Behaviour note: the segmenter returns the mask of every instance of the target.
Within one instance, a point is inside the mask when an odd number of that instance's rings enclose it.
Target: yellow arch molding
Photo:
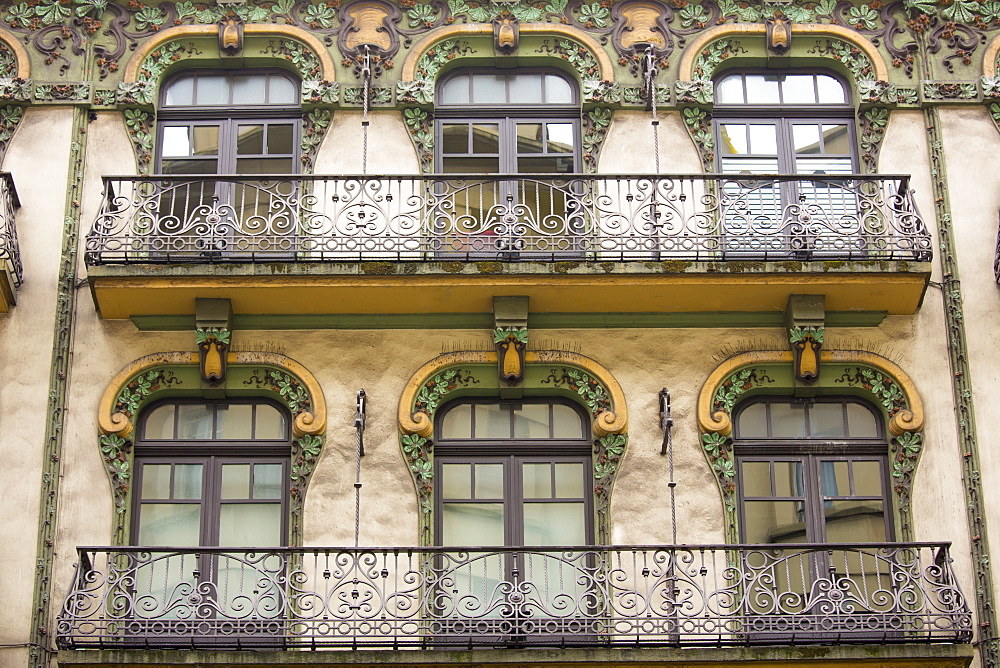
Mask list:
[[[697,409],[698,423],[702,433],[718,433],[725,436],[732,432],[731,416],[722,411],[712,411],[716,389],[724,380],[741,367],[757,364],[791,364],[793,360],[791,351],[756,351],[736,355],[725,361],[710,374],[699,394]],[[923,429],[924,415],[921,400],[911,379],[898,365],[878,355],[863,351],[821,351],[821,363],[855,363],[870,366],[891,377],[903,391],[910,410],[899,410],[889,421],[889,431],[897,436],[905,432],[915,432]]]
[[[168,365],[197,365],[199,361],[198,353],[180,352],[167,352],[148,355],[135,360],[116,374],[107,386],[100,399],[98,420],[100,432],[105,435],[116,435],[126,439],[133,431],[134,425],[131,419],[122,413],[113,411],[116,400],[122,389],[132,377],[153,367]],[[294,436],[317,435],[325,432],[326,420],[325,399],[320,386],[316,379],[303,365],[281,354],[261,352],[230,352],[227,356],[227,364],[264,364],[280,368],[295,376],[302,382],[309,394],[313,412],[303,412],[296,416],[292,426]]]
[[[431,31],[415,44],[404,61],[401,75],[403,81],[414,81],[417,63],[424,53],[435,44],[443,40],[467,36],[493,35],[493,26],[489,22],[447,26]],[[542,23],[520,23],[519,28],[520,34],[549,34],[561,36],[574,40],[587,48],[598,62],[601,80],[614,81],[613,63],[607,53],[594,38],[579,29],[569,25]]]
[[[870,60],[875,70],[875,78],[880,81],[888,81],[888,71],[885,61],[871,42],[858,32],[842,26],[824,24],[796,23],[792,25],[793,37],[798,38],[805,36],[834,37],[849,42],[861,49]],[[762,24],[731,24],[714,27],[701,33],[686,48],[679,64],[678,80],[685,81],[693,79],[694,63],[698,55],[709,43],[722,38],[757,35],[766,36],[766,26]]]
[[[460,351],[441,355],[426,363],[415,372],[405,386],[400,398],[398,410],[399,431],[404,434],[415,434],[428,439],[433,434],[433,422],[425,413],[410,413],[420,388],[435,374],[448,367],[460,364],[497,364],[497,352]],[[524,360],[528,364],[568,364],[584,369],[604,384],[610,396],[613,410],[605,411],[595,417],[592,428],[598,438],[614,433],[625,433],[627,429],[627,411],[625,399],[619,383],[607,369],[592,359],[576,353],[549,350],[545,351],[527,351]]]
[[[15,57],[16,67],[16,77],[23,79],[30,79],[30,59],[27,51],[21,43],[17,36],[6,29],[0,28],[0,38],[12,51]]]
[[[997,56],[1000,51],[1000,34],[991,40],[984,51],[983,62],[983,76],[990,77],[996,76],[997,70]]]
[[[197,26],[176,26],[161,31],[139,47],[130,59],[125,69],[124,82],[135,82],[141,64],[152,51],[170,41],[178,39],[209,36],[214,37],[218,35],[218,25],[201,25]],[[295,26],[276,24],[245,24],[244,35],[272,35],[290,38],[302,42],[311,48],[319,59],[321,66],[321,78],[325,81],[335,81],[335,67],[328,50],[319,39],[306,31]]]

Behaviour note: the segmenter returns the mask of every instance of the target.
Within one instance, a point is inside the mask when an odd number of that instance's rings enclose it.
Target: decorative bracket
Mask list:
[[[824,340],[825,310],[825,297],[821,295],[790,295],[785,312],[785,324],[789,339],[789,344],[793,357],[793,371],[796,384],[811,386],[818,380],[820,372],[820,354]]]
[[[228,350],[231,342],[231,329],[232,311],[230,299],[204,298],[196,298],[196,343],[198,347],[200,368],[202,381],[213,388],[217,388],[225,382]]]
[[[767,35],[767,49],[778,55],[783,55],[789,51],[791,44],[792,33],[791,28],[791,22],[785,16],[774,16],[766,19]]]
[[[493,342],[497,351],[498,372],[501,383],[512,387],[521,383],[524,377],[525,363],[525,353],[528,336],[527,322],[529,297],[525,296],[494,296],[494,321],[495,327],[492,333]]]
[[[509,55],[516,51],[518,47],[520,32],[519,19],[507,10],[503,12],[492,20],[494,35],[494,45],[497,51],[505,55]]]
[[[219,47],[221,52],[227,56],[236,56],[243,50],[244,20],[231,10],[219,22]]]

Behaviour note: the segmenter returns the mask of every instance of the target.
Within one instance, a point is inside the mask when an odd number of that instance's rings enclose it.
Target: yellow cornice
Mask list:
[[[568,364],[585,370],[599,380],[608,391],[611,401],[611,408],[595,417],[592,427],[595,435],[599,438],[614,433],[625,433],[627,429],[627,407],[620,384],[607,369],[592,359],[576,353],[552,350],[525,352],[526,364]],[[431,437],[433,430],[433,421],[424,413],[411,413],[417,394],[429,378],[445,368],[462,364],[497,364],[497,352],[469,351],[459,351],[441,355],[424,364],[410,378],[401,394],[398,406],[398,427],[402,434],[416,434],[425,438]]]
[[[473,23],[447,26],[432,30],[416,43],[403,62],[401,76],[403,81],[414,81],[417,63],[424,53],[435,44],[443,40],[466,36],[493,35],[493,26],[489,23]],[[597,60],[600,71],[599,79],[607,81],[614,81],[613,63],[607,53],[596,40],[582,30],[570,25],[543,23],[520,23],[519,28],[520,35],[549,34],[565,37],[578,42],[587,48]]]
[[[23,79],[30,79],[30,59],[27,51],[21,43],[19,38],[15,34],[4,28],[0,28],[0,37],[14,53],[17,70],[16,77]]]
[[[116,400],[122,389],[131,378],[151,368],[168,365],[198,365],[199,355],[193,352],[165,352],[147,355],[132,362],[116,374],[106,387],[100,399],[98,421],[100,432],[105,435],[116,435],[126,439],[134,431],[134,424],[130,417],[120,412],[113,412]],[[292,359],[280,354],[265,352],[229,352],[226,359],[229,365],[243,364],[247,365],[262,364],[278,367],[299,379],[310,396],[312,412],[303,412],[296,416],[292,426],[294,436],[299,437],[306,435],[318,435],[325,431],[327,415],[324,395],[318,381],[305,367]]]
[[[821,363],[835,363],[862,364],[876,369],[892,378],[903,391],[909,410],[899,410],[889,421],[889,430],[894,435],[919,431],[923,428],[924,414],[920,398],[910,377],[894,362],[870,352],[849,350],[823,350],[821,354]],[[732,433],[731,416],[722,411],[712,411],[715,393],[720,384],[739,368],[757,364],[791,364],[793,360],[791,351],[755,351],[736,355],[726,360],[713,371],[706,380],[699,394],[697,409],[698,424],[703,433],[718,433],[725,436]]]
[[[218,35],[218,25],[199,25],[197,26],[176,26],[160,31],[136,49],[126,66],[124,76],[124,82],[135,82],[141,64],[153,50],[172,40],[197,37],[214,37]],[[276,24],[251,24],[244,25],[244,35],[273,35],[287,37],[302,42],[311,48],[320,61],[321,69],[321,80],[328,81],[335,81],[335,67],[328,50],[319,39],[308,32],[295,26]]]
[[[875,70],[875,78],[880,81],[888,81],[888,69],[884,60],[872,43],[860,33],[843,26],[825,24],[793,23],[792,32],[795,38],[800,39],[807,36],[818,36],[835,37],[851,43],[861,49],[870,60]],[[755,35],[766,36],[766,26],[762,24],[729,24],[714,27],[700,33],[686,48],[680,61],[677,80],[684,81],[692,80],[694,63],[698,55],[709,43],[723,38]]]

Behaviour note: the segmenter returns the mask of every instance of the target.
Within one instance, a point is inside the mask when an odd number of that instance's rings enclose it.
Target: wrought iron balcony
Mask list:
[[[79,548],[78,570],[58,618],[57,641],[61,648],[181,647],[186,648],[441,647],[620,646],[851,643],[898,643],[966,642],[971,638],[972,615],[955,580],[946,542],[880,544],[714,545],[710,546],[487,548],[311,548],[254,550],[223,548]]]
[[[204,176],[105,177],[105,200],[86,242],[87,264],[173,263],[320,262],[492,260],[515,262],[567,260],[629,261],[672,260],[709,261],[742,260],[930,260],[931,239],[914,206],[907,177],[884,175],[714,175],[626,176],[557,174],[551,175],[317,176]]]
[[[10,173],[0,173],[0,305],[4,311],[13,305],[16,291],[23,279],[23,270],[18,241],[15,220],[15,212],[20,205],[12,177]]]

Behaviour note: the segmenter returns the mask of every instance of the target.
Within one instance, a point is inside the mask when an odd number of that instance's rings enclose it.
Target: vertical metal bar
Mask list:
[[[360,497],[362,484],[361,481],[361,459],[364,455],[364,450],[363,437],[365,428],[366,416],[366,394],[364,389],[359,389],[357,393],[357,411],[354,424],[356,431],[356,479],[354,484],[355,490],[355,548],[359,547],[360,519]]]

